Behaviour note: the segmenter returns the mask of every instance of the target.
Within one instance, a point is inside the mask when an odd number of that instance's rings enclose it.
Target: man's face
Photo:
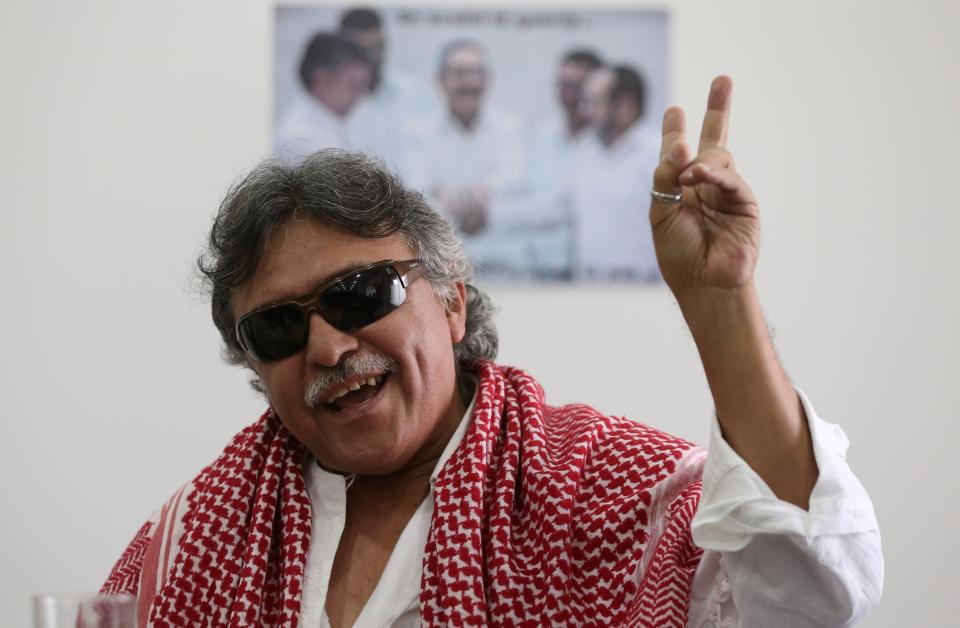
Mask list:
[[[362,48],[371,62],[375,67],[379,67],[383,64],[385,49],[385,39],[383,30],[374,28],[365,30],[349,29],[344,29],[342,34]]]
[[[582,122],[582,118],[579,114],[579,107],[584,83],[590,72],[589,68],[583,64],[572,62],[563,62],[560,67],[558,72],[556,86],[559,99],[563,108],[567,113],[567,115],[577,121]]]
[[[386,42],[382,29],[373,28],[364,30],[350,29],[344,29],[343,34],[363,49],[371,63],[370,91],[376,91],[382,79],[382,68],[384,60]]]
[[[337,115],[343,117],[347,115],[360,98],[364,96],[369,92],[371,77],[371,67],[366,63],[351,61],[345,61],[333,69],[319,68],[315,71],[312,90],[313,95]]]
[[[307,346],[294,356],[268,363],[247,358],[265,386],[270,401],[284,424],[325,467],[346,472],[379,475],[410,468],[439,456],[465,410],[456,385],[453,345],[464,337],[463,284],[457,284],[457,297],[448,308],[436,294],[428,281],[421,278],[408,288],[406,301],[394,312],[354,332],[340,332],[317,314],[311,314]],[[233,294],[232,307],[237,318],[262,305],[307,294],[330,279],[355,268],[386,259],[407,260],[416,256],[400,234],[378,239],[369,239],[349,234],[309,219],[295,219],[279,230],[270,241],[253,278]],[[394,365],[392,373],[383,367],[347,379],[346,385],[362,378],[384,376],[383,382],[358,393],[351,403],[326,402],[341,386],[334,385],[319,394],[320,403],[310,404],[305,398],[312,382],[327,375],[336,366],[372,356]]]
[[[608,126],[611,121],[610,93],[613,85],[614,77],[613,73],[607,69],[598,69],[589,73],[584,82],[583,89],[579,105],[579,115],[592,126],[600,130]]]
[[[471,119],[478,113],[487,84],[487,71],[484,57],[482,52],[472,47],[466,46],[457,49],[449,56],[440,78],[441,86],[447,97],[450,110],[458,117],[462,119]]]

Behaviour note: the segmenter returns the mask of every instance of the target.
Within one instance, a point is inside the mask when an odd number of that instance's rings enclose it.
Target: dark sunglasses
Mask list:
[[[421,259],[402,261],[385,260],[356,269],[336,277],[312,293],[293,299],[264,306],[241,317],[236,324],[236,338],[241,347],[256,360],[263,362],[278,360],[294,355],[307,345],[310,315],[314,311],[332,326],[343,331],[355,331],[380,319],[397,309],[405,301],[407,288],[422,275],[423,269]]]

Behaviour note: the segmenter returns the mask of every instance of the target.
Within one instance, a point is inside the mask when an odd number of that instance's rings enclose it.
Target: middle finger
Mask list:
[[[729,115],[731,102],[732,82],[730,77],[721,75],[715,78],[711,85],[706,112],[704,118],[700,136],[698,153],[711,148],[726,146],[729,127]]]

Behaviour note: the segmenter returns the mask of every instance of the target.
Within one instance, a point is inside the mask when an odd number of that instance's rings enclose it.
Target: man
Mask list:
[[[603,65],[600,58],[588,49],[573,49],[564,54],[558,67],[555,82],[557,101],[560,111],[539,124],[533,134],[530,164],[530,194],[510,207],[504,208],[493,220],[517,223],[526,235],[529,265],[540,278],[570,278],[572,224],[567,193],[571,174],[571,160],[578,144],[589,129],[591,119],[584,115],[582,104],[584,83],[589,75]]]
[[[522,130],[519,120],[511,114],[485,104],[490,77],[490,72],[486,49],[478,42],[464,39],[451,42],[441,51],[438,70],[438,82],[445,100],[444,111],[421,116],[411,124],[411,143],[404,169],[412,185],[425,191],[427,195],[455,224],[468,237],[466,244],[472,259],[487,268],[507,269],[516,262],[520,253],[514,248],[520,244],[510,233],[487,231],[487,217],[491,207],[518,190],[527,177]]]
[[[546,118],[537,128],[534,134],[534,153],[531,162],[532,181],[535,187],[551,192],[563,186],[569,174],[569,156],[595,120],[587,114],[583,105],[584,95],[584,85],[588,77],[603,66],[599,57],[587,49],[573,49],[564,54],[557,70],[555,85],[559,112]]]
[[[363,49],[353,42],[336,34],[320,33],[313,37],[304,52],[300,67],[300,78],[304,91],[284,113],[277,126],[275,136],[275,155],[293,163],[322,148],[344,148],[350,145],[347,124],[347,116],[356,104],[369,90],[372,69]]]
[[[566,137],[572,139],[577,137],[590,123],[590,119],[584,115],[581,106],[583,86],[589,74],[602,66],[602,62],[596,54],[591,51],[583,49],[574,49],[564,55],[558,70],[556,83],[557,95],[564,114],[564,129]]]
[[[637,71],[627,65],[594,70],[585,81],[580,114],[591,123],[590,131],[579,144],[571,162],[570,176],[572,212],[576,226],[573,252],[575,275],[584,279],[645,281],[658,279],[659,275],[645,205],[645,181],[649,180],[657,163],[657,143],[655,135],[643,122],[647,97],[645,81]]]
[[[386,40],[383,32],[382,21],[379,14],[371,9],[361,8],[354,8],[343,13],[340,20],[340,34],[352,41],[363,49],[371,65],[370,92],[374,94],[382,87],[385,81],[383,70],[386,46]]]
[[[380,14],[373,10],[365,8],[355,8],[347,11],[340,18],[340,34],[363,49],[371,64],[370,91],[357,105],[350,115],[348,126],[352,146],[379,156],[391,166],[398,168],[402,165],[404,138],[403,131],[411,118],[434,107],[434,101],[428,97],[428,90],[413,77],[394,68],[387,72],[385,66],[387,43]]]
[[[452,625],[837,626],[853,624],[877,603],[882,575],[879,538],[869,499],[842,459],[847,441],[795,393],[773,350],[753,283],[759,240],[758,206],[725,148],[731,84],[724,76],[713,83],[696,157],[686,143],[683,111],[668,109],[650,211],[661,268],[696,341],[717,408],[709,453],[644,425],[602,416],[588,406],[548,407],[541,387],[527,373],[490,362],[498,346],[488,298],[469,283],[469,264],[450,225],[382,168],[361,156],[334,151],[317,153],[297,168],[264,163],[227,195],[200,266],[211,282],[213,316],[231,360],[250,366],[272,406],[260,420],[240,433],[219,458],[145,524],[109,577],[105,592],[139,592],[141,625],[447,626]]]

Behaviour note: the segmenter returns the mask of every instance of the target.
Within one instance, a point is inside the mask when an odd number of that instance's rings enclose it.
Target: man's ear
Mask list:
[[[466,312],[466,288],[463,281],[453,284],[453,297],[446,306],[446,315],[450,328],[452,344],[456,344],[462,341],[465,334]]]

